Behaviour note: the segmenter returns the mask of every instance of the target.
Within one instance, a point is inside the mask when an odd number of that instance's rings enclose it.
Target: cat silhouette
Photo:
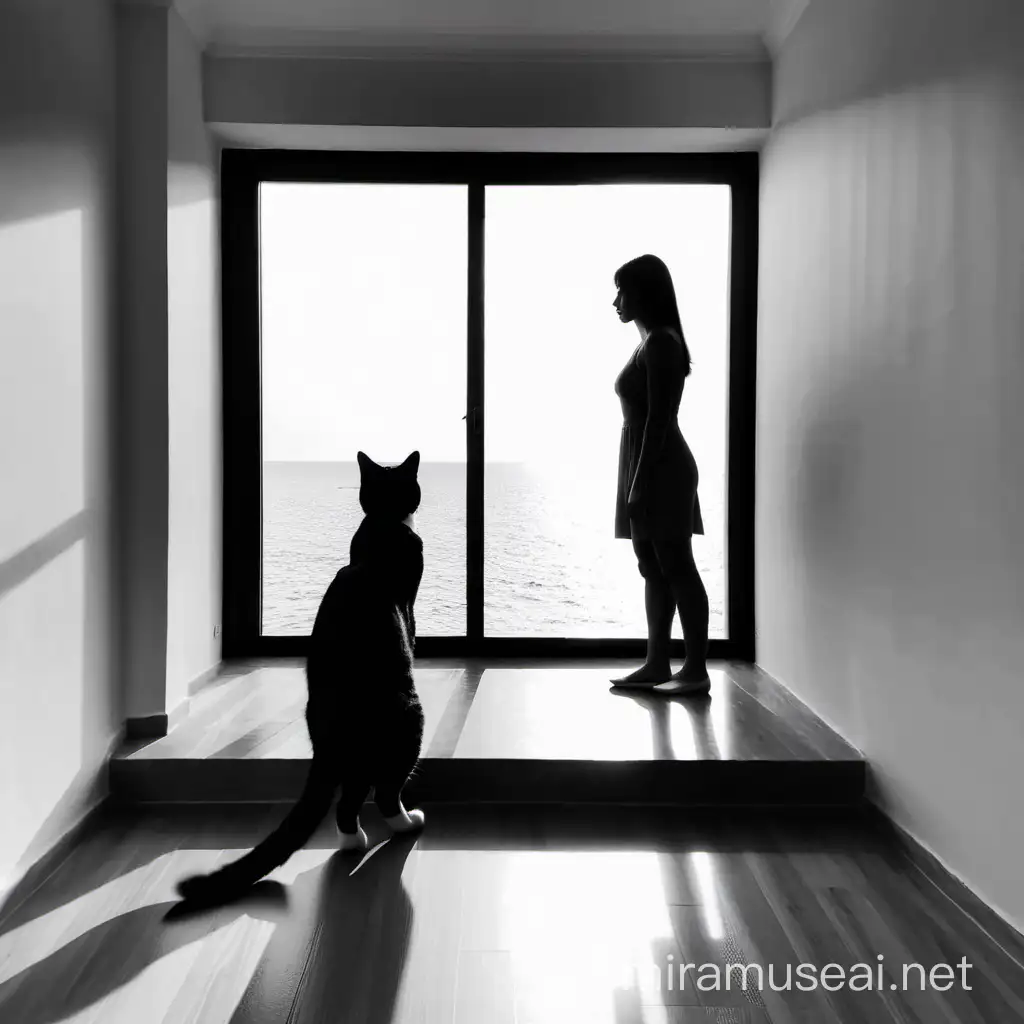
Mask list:
[[[401,791],[421,756],[424,716],[412,676],[415,641],[414,605],[423,570],[422,542],[414,529],[413,516],[422,499],[417,477],[420,455],[417,450],[397,467],[380,466],[360,451],[357,456],[360,472],[359,502],[365,515],[350,543],[350,562],[338,571],[321,600],[310,638],[306,668],[308,697],[305,715],[313,754],[304,790],[278,828],[248,854],[210,874],[192,876],[177,883],[177,892],[188,901],[220,902],[242,894],[303,846],[329,811],[340,786],[336,818],[342,850],[365,851],[368,839],[359,825],[359,812],[372,787],[374,801],[389,826],[396,832],[413,832],[425,823],[422,810],[406,811],[401,802]]]

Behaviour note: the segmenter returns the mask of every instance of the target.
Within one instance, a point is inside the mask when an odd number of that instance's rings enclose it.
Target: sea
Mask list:
[[[645,638],[644,589],[630,541],[614,538],[615,464],[547,468],[530,464],[489,462],[485,464],[484,634],[489,637]],[[263,472],[262,635],[275,636],[308,635],[324,591],[339,568],[348,562],[349,543],[363,515],[358,502],[359,470],[355,462],[264,462]],[[424,544],[424,574],[415,606],[418,636],[460,636],[466,633],[466,464],[425,461],[418,473],[423,498],[414,525]],[[699,493],[706,534],[693,539],[694,556],[710,598],[709,637],[725,638],[724,477],[706,479],[702,473]],[[682,636],[677,617],[672,635]]]

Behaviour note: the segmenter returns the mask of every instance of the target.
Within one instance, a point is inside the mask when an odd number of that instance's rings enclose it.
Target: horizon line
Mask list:
[[[262,465],[281,464],[298,464],[302,463],[317,464],[357,464],[357,459],[264,459]],[[421,460],[421,464],[442,465],[467,465],[469,460]],[[530,464],[530,460],[486,459],[484,464]]]

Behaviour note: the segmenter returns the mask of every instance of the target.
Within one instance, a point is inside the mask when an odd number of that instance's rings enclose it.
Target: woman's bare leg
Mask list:
[[[659,572],[648,566],[645,578],[645,609],[648,629],[647,654],[645,663],[631,674],[611,680],[615,686],[651,685],[669,680],[672,676],[669,655],[671,629],[676,603],[671,586]]]
[[[691,541],[687,540],[684,548],[679,549],[678,556],[674,561],[669,581],[675,604],[678,609],[686,647],[686,656],[683,667],[671,678],[685,682],[697,681],[707,677],[707,663],[709,616],[709,603],[707,593],[693,557]]]

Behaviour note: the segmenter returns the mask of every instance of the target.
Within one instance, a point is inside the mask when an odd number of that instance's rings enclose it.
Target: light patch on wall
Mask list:
[[[2,327],[0,358],[5,369],[0,379],[0,470],[4,496],[0,504],[0,563],[10,558],[80,512],[85,505],[85,378],[83,214],[80,208],[0,225],[0,323]]]

